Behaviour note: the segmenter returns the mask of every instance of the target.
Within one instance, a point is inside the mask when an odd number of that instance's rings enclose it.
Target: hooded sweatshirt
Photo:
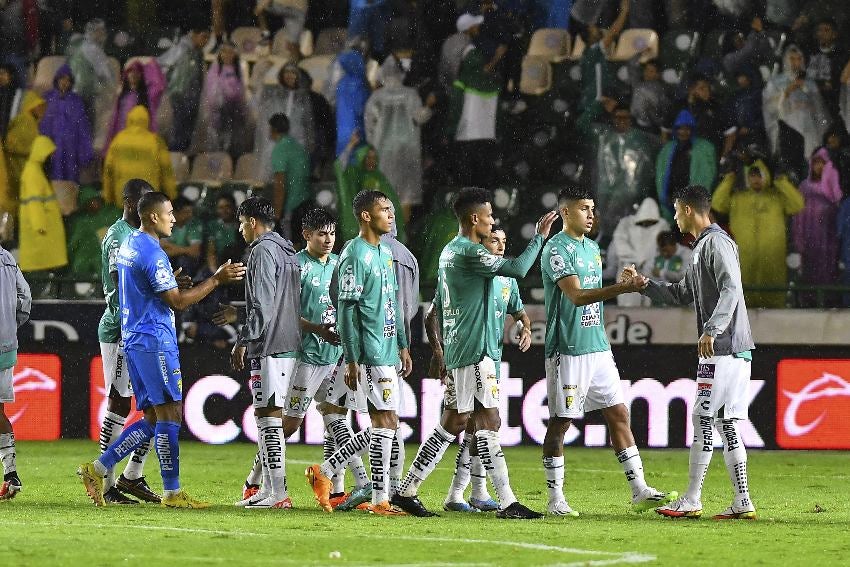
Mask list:
[[[705,334],[714,338],[714,352],[716,357],[746,352],[755,348],[744,300],[737,246],[728,234],[716,224],[712,224],[700,234],[695,244],[692,262],[687,266],[684,278],[678,283],[651,280],[644,293],[657,302],[682,305],[694,304],[697,320],[697,336]]]
[[[641,266],[651,263],[655,256],[658,233],[671,229],[669,223],[660,217],[660,210],[656,200],[645,197],[635,214],[624,217],[619,223],[613,234],[612,246],[617,260],[611,257],[612,251],[609,247],[609,255],[607,261],[609,267],[616,266],[617,272],[625,265],[633,264]],[[655,222],[646,227],[640,223]]]
[[[164,192],[169,198],[174,199],[177,195],[175,178],[168,149],[162,138],[149,130],[149,112],[144,106],[135,106],[128,115],[127,127],[115,137],[106,155],[103,176],[103,197],[106,202],[117,206],[121,206],[124,184],[131,179],[139,178],[149,182],[155,190]]]
[[[70,66],[66,64],[57,70],[53,80],[53,88],[44,95],[47,107],[39,126],[40,133],[51,138],[56,145],[56,150],[51,161],[50,179],[79,182],[80,169],[91,161],[95,155],[92,145],[92,130],[82,98],[71,90],[63,94],[59,89],[58,83],[61,77],[70,77],[72,90],[74,79]]]
[[[337,157],[344,150],[353,132],[359,132],[361,139],[365,139],[364,116],[364,109],[370,94],[370,89],[366,77],[366,65],[362,54],[354,49],[340,54],[338,61],[344,73],[336,88],[336,114],[337,134],[336,153]]]
[[[267,232],[250,244],[245,283],[246,318],[238,336],[238,343],[247,347],[247,359],[261,358],[278,354],[295,353],[301,346],[300,317],[300,267],[292,243],[274,232]]]
[[[14,366],[14,360],[18,346],[17,329],[29,319],[32,301],[30,289],[11,253],[0,246],[0,289],[3,293],[0,297],[0,354],[5,355],[13,352],[12,359],[0,366],[0,371]]]
[[[24,168],[21,178],[20,204],[19,259],[21,270],[25,272],[58,268],[68,264],[67,255],[65,229],[56,195],[44,172],[44,163],[57,147],[49,138],[40,134],[34,141],[29,159]]]

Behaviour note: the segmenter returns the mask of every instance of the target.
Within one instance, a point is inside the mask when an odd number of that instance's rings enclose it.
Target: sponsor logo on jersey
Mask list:
[[[599,302],[590,304],[583,307],[581,315],[580,324],[582,328],[601,326],[602,322],[601,307]]]
[[[785,359],[777,367],[777,399],[776,432],[778,445],[787,449],[850,449],[850,360]]]
[[[597,287],[601,281],[601,277],[597,275],[585,275],[582,282],[582,287],[586,288],[589,287]]]

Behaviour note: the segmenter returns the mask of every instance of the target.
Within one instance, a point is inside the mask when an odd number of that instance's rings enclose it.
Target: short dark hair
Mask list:
[[[708,213],[711,207],[711,195],[708,189],[701,185],[689,185],[675,192],[674,201],[679,200],[684,204],[689,206],[699,213],[704,214]]]
[[[193,202],[184,196],[180,195],[172,201],[174,211],[178,211],[188,207],[194,207]]]
[[[705,82],[711,84],[709,77],[704,73],[696,72],[691,75],[689,79],[687,84],[687,88],[691,88],[695,86],[698,82]]]
[[[493,226],[491,229],[491,234],[495,232],[501,232],[505,233],[506,236],[508,234],[503,226]]]
[[[568,185],[561,189],[558,195],[558,204],[562,205],[569,201],[586,200],[591,200],[594,198],[592,193],[585,187],[578,185]]]
[[[380,191],[362,190],[356,194],[352,202],[352,206],[354,211],[355,217],[359,219],[362,212],[370,210],[378,200],[383,199],[389,200],[386,194]]]
[[[678,242],[676,235],[673,231],[663,231],[658,234],[657,239],[657,244],[659,247],[669,245],[676,245]]]
[[[280,134],[284,135],[288,134],[290,129],[290,125],[288,117],[283,113],[276,113],[270,117],[268,123],[271,129]]]
[[[305,213],[302,219],[302,230],[313,231],[328,227],[335,227],[337,222],[336,218],[330,213],[324,209],[320,208],[313,208]]]
[[[237,217],[253,218],[267,226],[273,226],[275,222],[275,210],[270,200],[263,197],[250,197],[240,204],[237,211]]]
[[[837,22],[835,18],[828,16],[826,16],[818,20],[816,27],[820,25],[829,25],[834,31],[838,31],[838,26]]]
[[[492,196],[489,190],[477,187],[464,187],[456,195],[453,202],[453,209],[457,219],[461,220],[468,215],[476,208],[492,202]]]
[[[138,202],[137,209],[139,216],[142,219],[160,205],[169,201],[168,196],[161,192],[154,191],[152,192],[146,193],[141,196]]]
[[[216,204],[221,200],[227,200],[235,210],[237,207],[236,201],[234,196],[230,193],[221,193],[216,199]]]
[[[126,182],[123,188],[123,193],[122,197],[124,202],[130,204],[137,204],[142,195],[149,192],[153,192],[154,190],[150,183],[142,179],[134,178]]]

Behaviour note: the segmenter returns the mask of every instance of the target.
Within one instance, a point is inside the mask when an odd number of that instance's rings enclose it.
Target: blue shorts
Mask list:
[[[179,361],[179,350],[150,352],[134,350],[126,350],[125,354],[133,390],[136,400],[136,407],[140,410],[174,401],[182,401],[182,377]]]

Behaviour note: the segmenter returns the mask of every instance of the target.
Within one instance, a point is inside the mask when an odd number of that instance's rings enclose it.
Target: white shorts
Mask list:
[[[697,391],[693,411],[694,415],[714,417],[721,419],[748,419],[749,395],[749,382],[751,374],[751,361],[729,355],[712,357],[707,359],[699,359],[697,373]]]
[[[545,366],[547,383],[548,405],[550,416],[574,419],[581,419],[586,412],[607,408],[624,403],[618,370],[611,351],[605,351],[572,356],[568,355],[559,355],[546,359]]]
[[[288,386],[297,362],[297,358],[283,358],[266,357],[249,359],[250,377],[249,384],[254,408],[283,408],[289,390]]]
[[[400,392],[398,372],[395,366],[378,366],[360,365],[359,389],[369,405],[378,410],[399,412],[401,390]]]
[[[324,365],[315,365],[299,361],[293,375],[284,407],[284,414],[291,417],[303,418],[308,410],[311,401],[315,399],[317,403],[325,402],[348,409],[357,409],[355,394],[345,385],[344,376],[344,366],[338,364]]]
[[[356,390],[352,390],[345,384],[345,364],[341,362],[335,367],[334,373],[324,382],[319,387],[315,395],[317,403],[326,403],[343,408],[361,412],[366,412],[366,406],[365,398]]]
[[[133,394],[132,386],[130,380],[127,361],[123,349],[123,343],[108,343],[100,342],[100,347],[106,396],[109,396],[113,388],[122,398],[130,398]]]
[[[14,388],[13,384],[14,378],[14,368],[9,368],[4,370],[0,370],[0,403],[14,403]]]
[[[499,407],[499,381],[494,362],[491,358],[485,356],[480,362],[450,371],[453,377],[456,400],[456,410],[460,413],[468,413],[474,411],[477,402],[481,407],[489,409]]]

